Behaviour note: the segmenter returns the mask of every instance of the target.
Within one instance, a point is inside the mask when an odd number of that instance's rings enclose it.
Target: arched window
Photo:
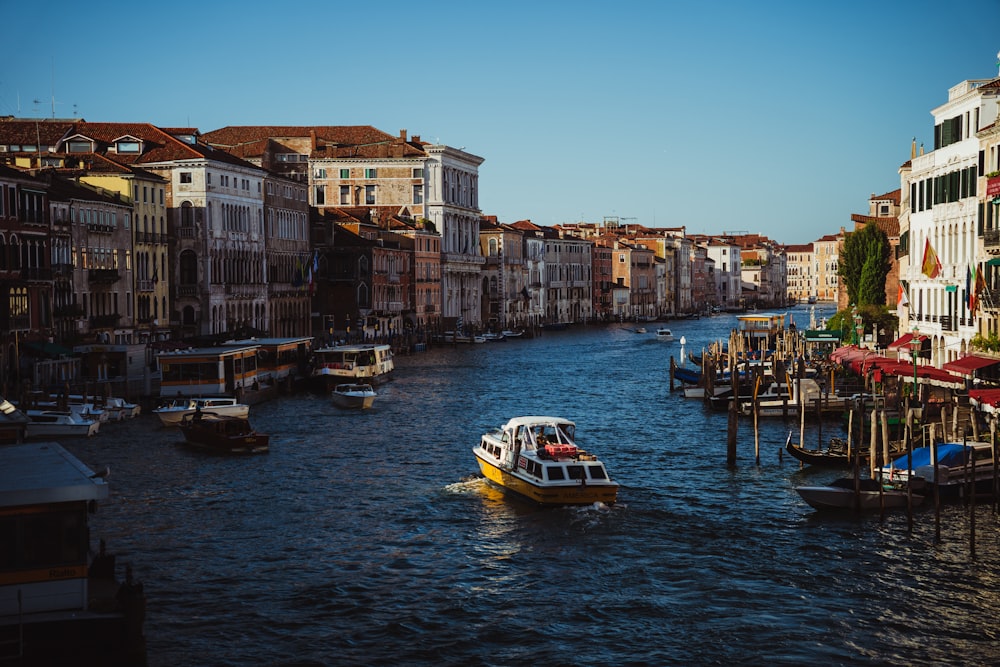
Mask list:
[[[189,201],[183,201],[181,207],[181,227],[192,227],[194,223],[193,206]]]
[[[179,262],[180,274],[180,284],[185,285],[196,285],[198,281],[197,274],[197,257],[194,251],[186,250],[180,254]]]

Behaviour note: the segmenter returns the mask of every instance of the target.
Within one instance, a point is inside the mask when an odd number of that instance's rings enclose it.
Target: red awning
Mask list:
[[[926,365],[917,367],[916,373],[918,383],[956,389],[963,389],[966,385],[966,379],[962,377],[932,366]],[[914,364],[898,360],[894,365],[885,369],[886,372],[901,378],[914,378]]]
[[[908,345],[913,337],[913,333],[907,333],[902,336],[888,345],[887,349],[891,350],[900,348]],[[927,339],[927,336],[919,335],[918,339],[922,342]]]
[[[989,389],[973,389],[969,391],[970,403],[982,408],[988,412],[994,412],[996,408],[1000,407],[1000,389],[995,388]]]
[[[976,370],[996,364],[1000,364],[1000,359],[985,357],[974,355],[969,355],[942,365],[943,370],[966,375],[970,375]]]

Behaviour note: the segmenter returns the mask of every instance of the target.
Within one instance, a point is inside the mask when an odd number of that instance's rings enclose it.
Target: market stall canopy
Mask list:
[[[912,333],[907,333],[902,336],[888,345],[886,349],[892,350],[904,347],[908,347],[914,336]],[[927,336],[918,334],[918,338],[921,343],[929,339]]]
[[[973,389],[969,391],[970,404],[979,407],[986,412],[995,413],[1000,406],[1000,388],[993,388],[989,389]]]
[[[974,355],[968,355],[959,359],[943,364],[942,368],[948,371],[965,375],[972,375],[974,371],[998,364],[1000,364],[1000,358],[993,358]]]

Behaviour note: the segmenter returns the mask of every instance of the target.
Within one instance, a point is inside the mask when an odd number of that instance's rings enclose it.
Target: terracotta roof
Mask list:
[[[49,146],[56,145],[72,128],[75,123],[67,121],[48,121],[31,119],[11,118],[0,118],[0,144],[9,145],[29,145],[34,146],[40,143],[43,146]]]
[[[797,252],[795,253],[812,252],[813,250],[813,246],[812,242],[807,244],[789,245],[785,247],[785,252]]]
[[[870,201],[889,200],[898,205],[900,203],[900,199],[901,193],[900,188],[895,190],[878,196],[874,196],[870,197]]]
[[[243,157],[261,157],[272,141],[279,143],[289,140],[310,140],[309,155],[314,158],[356,158],[407,157],[427,155],[422,147],[426,144],[416,137],[406,140],[404,131],[398,136],[389,134],[370,126],[229,126],[201,134],[202,141],[221,149]]]
[[[241,166],[254,167],[254,166],[226,152],[201,144],[187,144],[163,129],[147,123],[96,123],[80,122],[73,125],[70,136],[77,134],[98,142],[98,153],[105,153],[116,140],[126,136],[135,137],[143,142],[143,152],[139,154],[114,154],[113,160],[122,164],[137,165],[203,158]]]
[[[851,219],[856,225],[855,229],[857,230],[859,225],[862,226],[871,223],[875,223],[889,237],[898,237],[900,232],[899,219],[892,217],[876,217],[858,214],[852,214]]]

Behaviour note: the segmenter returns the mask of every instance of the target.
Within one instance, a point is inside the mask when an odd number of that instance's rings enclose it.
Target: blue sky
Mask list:
[[[149,122],[164,127],[191,126],[207,131],[228,125],[371,125],[392,135],[403,129],[426,140],[463,148],[486,159],[480,170],[480,208],[508,223],[526,218],[543,225],[621,217],[650,226],[685,226],[691,232],[749,231],[786,243],[806,243],[850,225],[851,213],[868,213],[868,197],[899,188],[898,167],[910,158],[911,139],[933,148],[933,109],[947,101],[947,89],[963,80],[998,76],[1000,0],[968,0],[958,5],[920,0],[813,2],[753,1],[485,2],[342,2],[338,1],[157,3],[0,0],[6,47],[0,74],[0,115],[53,116],[91,120]]]

